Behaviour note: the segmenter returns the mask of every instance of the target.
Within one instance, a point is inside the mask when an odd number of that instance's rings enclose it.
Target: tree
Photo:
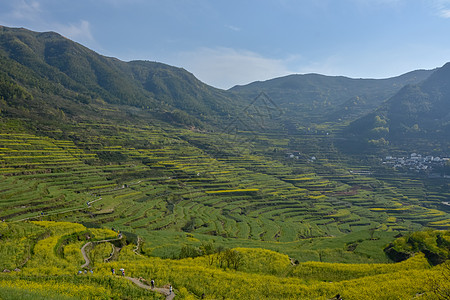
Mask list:
[[[448,260],[440,267],[442,267],[442,271],[438,276],[431,279],[430,280],[431,291],[437,298],[438,299],[450,299],[450,260]]]
[[[236,270],[241,266],[242,260],[243,259],[242,255],[239,251],[230,249],[226,250],[218,253],[218,259],[220,268],[221,267],[223,267],[232,268]]]
[[[182,258],[195,257],[200,256],[200,252],[199,249],[194,246],[189,245],[185,244],[181,249],[180,251],[179,258],[182,259]]]

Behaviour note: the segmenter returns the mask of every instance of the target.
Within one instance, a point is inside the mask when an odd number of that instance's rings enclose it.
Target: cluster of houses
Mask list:
[[[413,153],[408,157],[400,157],[386,156],[382,163],[391,166],[396,169],[408,170],[413,171],[431,171],[437,167],[443,167],[450,159],[450,158],[446,158],[436,157],[428,155],[429,156],[422,156],[421,154]]]
[[[299,151],[292,151],[294,152],[289,152],[285,154],[285,157],[288,159],[297,159],[297,160],[301,158],[302,156]],[[308,162],[314,162],[316,159],[316,157],[314,156],[312,156],[307,159]]]

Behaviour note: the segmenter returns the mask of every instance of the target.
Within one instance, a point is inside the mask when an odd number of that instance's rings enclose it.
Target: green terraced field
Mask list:
[[[92,136],[91,141],[78,143],[27,134],[4,133],[0,135],[0,196],[1,218],[13,221],[29,219],[38,220],[59,220],[94,223],[138,233],[146,239],[156,255],[167,256],[170,243],[165,239],[156,239],[157,233],[180,233],[178,243],[192,243],[185,234],[190,234],[198,241],[211,239],[223,244],[265,246],[272,249],[280,242],[284,251],[303,261],[304,250],[299,248],[301,241],[309,241],[314,245],[322,238],[337,240],[354,232],[367,232],[371,229],[390,232],[418,229],[424,226],[445,229],[450,223],[448,213],[425,203],[435,203],[445,198],[440,192],[429,198],[424,183],[417,179],[387,177],[378,178],[354,174],[334,151],[316,153],[316,161],[286,159],[283,154],[289,150],[288,145],[298,143],[298,137],[289,138],[268,133],[251,142],[251,147],[237,152],[229,144],[230,136],[212,132],[199,132],[177,128],[114,126],[115,135],[108,135],[110,129],[99,124],[82,124],[83,130],[97,130],[105,135]],[[300,137],[310,139],[310,147],[324,142],[313,137]]]

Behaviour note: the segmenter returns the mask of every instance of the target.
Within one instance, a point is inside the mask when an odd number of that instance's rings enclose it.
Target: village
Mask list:
[[[430,174],[429,176],[442,177],[438,172],[434,173],[432,172],[439,168],[443,168],[450,158],[444,157],[436,157],[428,155],[426,156],[417,153],[413,153],[408,157],[402,157],[386,156],[382,161],[383,164],[390,166],[398,170],[412,171],[421,172],[426,172]],[[442,175],[445,177],[450,177],[448,173],[447,175]]]

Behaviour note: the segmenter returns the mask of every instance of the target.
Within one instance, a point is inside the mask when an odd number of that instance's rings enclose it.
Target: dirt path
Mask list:
[[[121,248],[114,246],[116,245],[111,244],[112,250],[109,257],[104,259],[104,262],[110,262],[114,257],[120,250]]]
[[[87,268],[89,266],[90,262],[90,260],[86,252],[86,247],[90,246],[91,244],[92,246],[92,242],[90,242],[86,243],[81,249],[81,252],[85,261],[85,264],[82,265],[81,268]]]
[[[139,253],[140,245],[141,247],[142,240],[139,236],[137,240],[137,244],[136,246],[133,250],[133,252],[137,255],[141,256],[143,255]]]
[[[91,262],[87,253],[86,252],[86,248],[95,243],[109,242],[119,240],[123,238],[123,236],[121,236],[118,238],[102,240],[98,241],[88,242],[82,246],[84,247],[81,248],[81,252],[85,262],[81,267],[82,268],[87,268]]]
[[[171,294],[168,288],[157,288],[159,287],[152,288],[138,280],[138,279],[130,277],[124,277],[127,279],[131,281],[135,284],[141,288],[158,292],[166,296],[166,300],[170,300],[174,299],[175,295],[173,291]]]
[[[72,212],[83,210],[90,207],[91,204],[101,200],[103,199],[101,197],[97,199],[92,201],[89,201],[85,204],[87,204],[87,207],[85,206],[80,207],[62,211],[51,212],[34,216],[29,217],[17,220],[11,221],[12,222],[20,222],[35,219],[39,218],[44,217]]]
[[[129,280],[138,286],[138,287],[156,292],[157,292],[166,296],[166,300],[171,300],[175,298],[175,296],[174,292],[170,293],[170,290],[167,288],[160,288],[156,287],[154,288],[141,282],[139,279],[130,277],[123,277],[128,280]],[[96,241],[92,242],[88,242],[81,247],[81,252],[85,261],[85,263],[80,267],[83,268],[87,268],[91,262],[87,253],[86,252],[86,248],[90,247],[93,243],[109,242],[112,241],[119,240],[123,238],[123,235],[119,238]],[[141,242],[142,242],[140,238],[138,238],[138,243],[137,247],[133,250],[135,254],[140,255],[138,252],[139,247]]]
[[[25,221],[28,220],[37,219],[41,217],[45,217],[54,215],[66,213],[71,212],[78,211],[86,209],[86,207],[80,207],[82,208],[78,208],[62,211],[54,212],[42,214],[34,216],[21,219],[17,220],[11,221],[12,223]]]

